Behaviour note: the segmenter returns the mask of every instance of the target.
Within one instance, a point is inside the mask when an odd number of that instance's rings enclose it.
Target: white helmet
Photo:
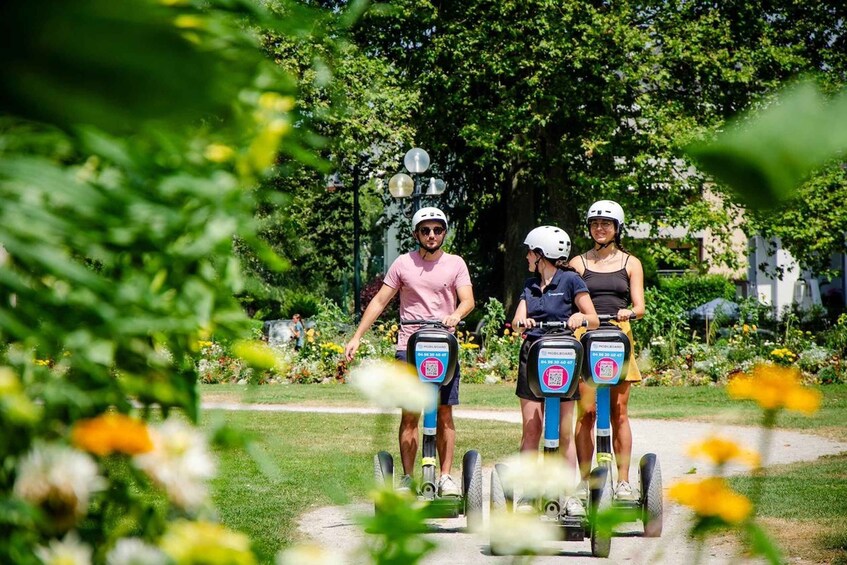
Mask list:
[[[571,242],[567,233],[563,230],[557,227],[551,226],[540,226],[530,231],[526,237],[524,242],[531,250],[540,249],[543,255],[548,259],[554,260],[568,257],[571,249]]]
[[[603,218],[613,220],[617,222],[617,227],[623,226],[624,222],[624,212],[622,207],[616,202],[608,200],[601,200],[594,203],[589,207],[586,218],[587,223],[596,218]]]
[[[434,220],[442,222],[444,225],[445,231],[448,227],[448,223],[446,215],[439,209],[434,207],[424,207],[419,210],[413,215],[412,222],[412,227],[413,231],[417,229],[418,224],[425,221]]]

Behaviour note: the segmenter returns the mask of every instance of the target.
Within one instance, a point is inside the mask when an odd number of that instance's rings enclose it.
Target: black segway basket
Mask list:
[[[627,372],[631,349],[631,344],[626,334],[617,328],[603,328],[586,332],[580,339],[585,352],[585,362],[583,366],[583,377],[587,384],[594,386],[615,386],[624,379]]]
[[[410,336],[407,346],[407,361],[415,367],[419,378],[422,382],[437,384],[444,386],[451,382],[456,371],[459,348],[455,335],[444,329],[427,327],[417,331]]]
[[[528,353],[527,368],[528,385],[535,396],[550,398],[572,398],[577,391],[583,356],[583,346],[579,341],[568,335],[545,335],[532,344]]]

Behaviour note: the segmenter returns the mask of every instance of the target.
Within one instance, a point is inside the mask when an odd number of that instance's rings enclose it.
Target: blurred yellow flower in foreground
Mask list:
[[[253,565],[257,561],[250,549],[250,538],[244,534],[230,530],[220,524],[209,522],[195,522],[181,520],[171,525],[160,541],[160,548],[178,565]]]
[[[752,504],[746,497],[730,489],[724,479],[715,477],[696,482],[680,482],[671,486],[668,494],[671,499],[683,505],[691,508],[698,516],[718,518],[729,524],[736,524],[741,522],[749,516],[752,510]]]
[[[80,420],[74,425],[71,436],[72,442],[75,446],[99,456],[103,456],[113,453],[121,453],[133,455],[149,452],[153,449],[152,441],[146,424],[123,414],[113,413],[107,413],[91,419]]]
[[[277,350],[276,350],[267,343],[259,340],[240,340],[233,345],[232,350],[235,355],[243,360],[251,366],[260,369],[273,369],[282,366],[282,360]]]
[[[279,553],[276,558],[276,565],[344,565],[345,561],[342,555],[330,549],[323,548],[316,545],[301,545],[289,548]]]
[[[816,390],[804,387],[801,383],[799,370],[792,367],[783,367],[771,364],[759,364],[754,367],[751,375],[733,378],[727,385],[727,391],[730,397],[737,399],[750,399],[756,401],[764,410],[775,410],[783,408],[808,414],[813,414],[818,410],[822,394]]]
[[[221,163],[228,161],[233,157],[235,152],[233,148],[222,144],[213,143],[206,147],[204,153],[205,158],[212,162]]]
[[[736,442],[716,436],[712,436],[699,443],[691,445],[688,450],[689,455],[695,457],[702,457],[710,460],[717,465],[723,465],[732,460],[739,460],[755,468],[760,465],[760,458],[757,452],[740,447]]]

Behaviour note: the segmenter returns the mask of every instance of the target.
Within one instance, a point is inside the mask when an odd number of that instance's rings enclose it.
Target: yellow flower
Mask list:
[[[670,498],[683,505],[691,508],[698,516],[719,518],[729,524],[736,524],[741,522],[749,516],[752,510],[752,504],[746,497],[730,489],[723,478],[712,477],[699,482],[680,482],[671,486],[668,493]]]
[[[200,340],[202,341],[198,341],[198,346],[201,348],[205,348],[210,347],[214,344],[212,343],[214,342],[210,341]]]
[[[52,362],[48,359],[35,359],[35,364],[38,366],[49,366]]]
[[[745,462],[752,467],[758,467],[760,463],[759,455],[753,451],[742,448],[736,442],[715,436],[711,436],[702,442],[689,447],[688,454],[694,457],[703,457],[710,460],[717,465],[723,465],[732,460],[737,459]]]
[[[748,333],[750,332],[750,326],[746,324],[743,324],[742,329],[743,333],[747,334]]]
[[[257,562],[250,548],[250,539],[244,534],[230,530],[220,524],[209,522],[193,522],[181,520],[171,525],[160,541],[161,548],[178,565],[252,565]]]
[[[204,155],[206,159],[212,162],[221,163],[228,161],[234,156],[234,149],[226,145],[213,143],[207,146],[204,152]]]
[[[275,92],[265,92],[260,95],[258,103],[260,107],[267,110],[271,110],[275,112],[283,113],[291,111],[295,105],[295,99],[290,96],[283,96]]]
[[[240,340],[233,345],[233,353],[253,367],[264,369],[273,369],[281,366],[281,361],[276,350],[268,344],[262,341],[254,340]]]
[[[505,336],[509,336],[511,332],[510,331],[508,328],[505,328],[503,334]]]
[[[204,25],[203,19],[193,15],[184,14],[177,16],[174,20],[174,25],[179,28],[184,29],[193,29],[202,28]]]
[[[783,408],[809,414],[816,412],[820,404],[821,395],[819,391],[805,387],[801,384],[799,371],[795,368],[778,366],[773,364],[759,364],[754,367],[751,375],[733,378],[727,385],[727,392],[731,398],[755,400],[764,410],[775,410]]]
[[[398,331],[398,326],[395,324],[394,323],[391,327],[391,331],[394,332]]]
[[[106,413],[95,418],[80,420],[74,425],[71,436],[72,443],[79,448],[99,456],[103,456],[113,453],[122,453],[130,455],[135,455],[150,452],[154,447],[146,424],[138,420],[120,413]]]
[[[479,346],[480,345],[468,342],[466,343],[462,343],[460,347],[463,349],[479,349]]]

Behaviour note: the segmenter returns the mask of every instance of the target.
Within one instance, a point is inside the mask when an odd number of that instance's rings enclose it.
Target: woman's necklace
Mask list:
[[[613,260],[617,255],[617,248],[605,257],[601,257],[597,250],[593,248],[592,253],[593,251],[594,260],[596,264],[600,264],[607,263]]]

